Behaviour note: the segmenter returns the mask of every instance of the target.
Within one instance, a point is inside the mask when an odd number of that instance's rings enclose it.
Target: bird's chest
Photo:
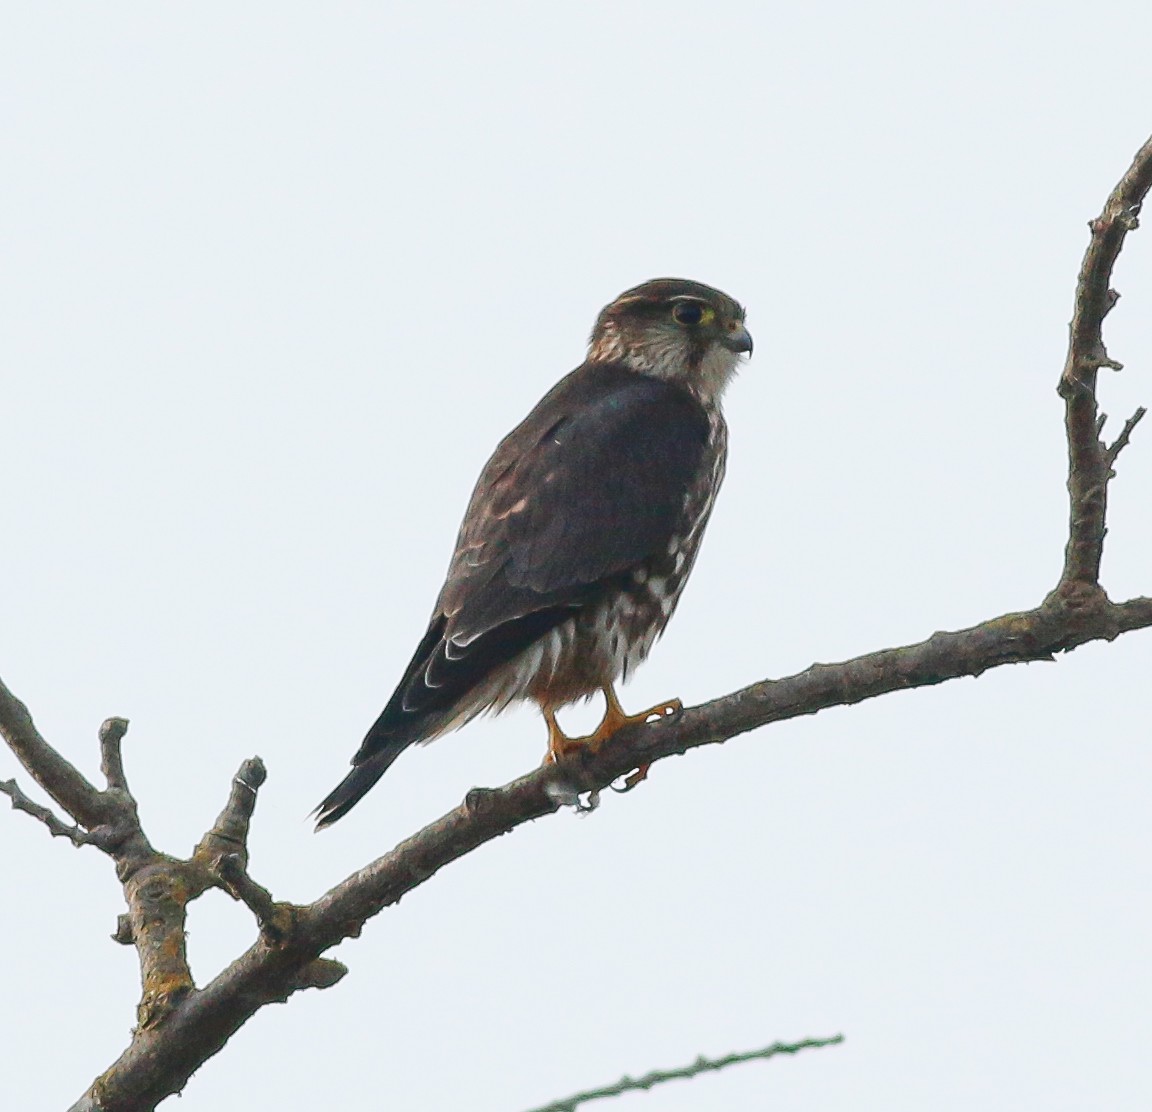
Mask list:
[[[724,475],[727,444],[726,427],[719,412],[711,414],[709,437],[698,471],[685,490],[683,509],[665,544],[624,577],[616,591],[604,599],[593,618],[589,648],[606,663],[615,676],[625,676],[643,660],[671,618],[695,561],[706,524]]]

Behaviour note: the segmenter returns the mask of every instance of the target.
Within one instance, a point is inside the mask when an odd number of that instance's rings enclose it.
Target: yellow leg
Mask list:
[[[543,764],[553,764],[574,752],[582,748],[583,739],[566,737],[557,721],[554,710],[542,708],[543,713],[549,730],[547,751]]]
[[[596,732],[598,735],[607,729],[605,737],[609,737],[620,728],[633,723],[655,721],[678,714],[682,709],[682,702],[677,698],[630,716],[624,712],[615,694],[613,687],[610,683],[603,689],[607,704],[607,712],[604,720]],[[626,776],[622,791],[630,791],[647,777],[650,766],[647,762]]]
[[[619,702],[612,685],[608,684],[602,688],[606,701],[606,713],[599,726],[590,734],[583,737],[570,738],[565,735],[559,726],[553,710],[542,708],[549,729],[548,750],[544,764],[553,763],[575,752],[586,749],[594,753],[620,729],[625,726],[669,717],[678,713],[682,708],[682,702],[677,699],[652,707],[637,714],[629,715],[625,713]],[[626,783],[629,788],[646,777],[648,765],[630,775]]]

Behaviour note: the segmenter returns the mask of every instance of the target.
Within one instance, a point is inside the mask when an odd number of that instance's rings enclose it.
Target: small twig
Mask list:
[[[716,1059],[709,1059],[702,1056],[689,1066],[663,1071],[653,1071],[639,1078],[623,1077],[619,1082],[599,1089],[588,1090],[535,1109],[530,1112],[575,1112],[581,1104],[638,1090],[649,1090],[659,1084],[678,1079],[689,1079],[705,1072],[720,1070],[735,1064],[786,1054],[791,1055],[805,1049],[826,1047],[844,1042],[844,1036],[840,1034],[829,1038],[804,1040],[789,1044],[778,1042],[758,1050],[742,1053],[735,1053]]]
[[[52,836],[66,837],[76,848],[86,844],[93,844],[96,840],[91,834],[77,825],[69,826],[47,807],[36,803],[21,790],[14,779],[0,782],[0,792],[10,797],[12,809],[26,813],[37,819],[46,826]]]
[[[281,943],[290,930],[292,917],[290,905],[276,903],[269,890],[260,885],[249,875],[239,853],[224,855],[217,863],[215,871],[226,891],[235,899],[245,904],[254,914],[262,935],[272,944]]]
[[[121,743],[129,727],[128,719],[113,716],[102,723],[99,732],[101,759],[101,770],[109,789],[128,792],[128,786],[123,765]]]
[[[1147,412],[1146,407],[1140,406],[1126,422],[1121,432],[1112,445],[1106,449],[1106,458],[1109,465],[1113,464],[1120,453],[1129,443],[1131,433]]]

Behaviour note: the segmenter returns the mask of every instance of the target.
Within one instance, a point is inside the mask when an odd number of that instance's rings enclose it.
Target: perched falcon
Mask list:
[[[581,746],[597,747],[623,724],[677,711],[678,701],[630,717],[621,710],[613,685],[643,661],[668,622],[689,574],[725,468],[727,432],[719,397],[752,344],[740,304],[716,289],[684,279],[655,279],[627,291],[602,310],[593,329],[586,361],[557,384],[498,446],[476,484],[430,624],[394,693],[353,758],[353,769],[317,809],[319,829],[346,815],[409,745],[437,737],[486,711],[498,712],[515,700],[530,698],[539,704],[549,728],[548,759],[554,760]],[[603,723],[587,738],[566,738],[556,721],[557,708],[602,690],[608,706]]]

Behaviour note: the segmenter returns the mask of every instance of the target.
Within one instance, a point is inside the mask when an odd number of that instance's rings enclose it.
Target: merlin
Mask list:
[[[595,322],[585,363],[562,379],[501,442],[480,475],[461,525],[448,573],[424,635],[392,696],[352,760],[353,769],[317,808],[318,829],[345,816],[410,744],[432,740],[487,711],[499,712],[516,700],[537,702],[548,726],[548,760],[555,761],[585,747],[595,750],[622,726],[676,713],[679,700],[633,715],[624,714],[613,687],[644,660],[671,617],[695,560],[726,465],[727,430],[720,406],[722,393],[753,344],[741,305],[717,289],[688,280],[662,278],[631,288],[603,309]],[[598,692],[606,697],[606,714],[600,726],[585,738],[567,738],[556,721],[557,709]]]

